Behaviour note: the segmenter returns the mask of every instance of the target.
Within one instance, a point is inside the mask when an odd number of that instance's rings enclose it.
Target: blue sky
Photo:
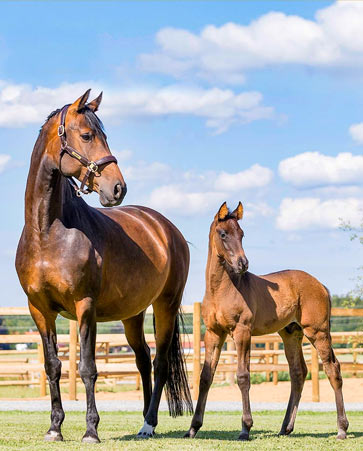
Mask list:
[[[224,199],[234,209],[240,199],[246,208],[242,225],[245,232],[244,246],[253,273],[261,274],[287,268],[304,269],[319,278],[333,293],[342,294],[353,288],[356,271],[362,260],[362,251],[339,227],[339,217],[358,225],[362,216],[363,140],[363,4],[359,2],[188,2],[83,2],[0,2],[0,183],[4,213],[0,227],[2,242],[0,261],[1,305],[24,305],[26,301],[18,282],[14,267],[15,251],[23,224],[23,199],[30,156],[40,126],[50,111],[74,100],[91,86],[94,97],[103,89],[104,99],[99,114],[105,125],[111,149],[117,156],[129,190],[124,204],[148,205],[161,211],[179,227],[191,246],[191,271],[183,302],[189,303],[203,298],[209,224]],[[86,200],[96,207],[99,199],[93,194]]]

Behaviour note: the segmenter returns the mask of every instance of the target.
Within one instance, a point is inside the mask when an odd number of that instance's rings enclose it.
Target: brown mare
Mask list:
[[[184,408],[191,410],[192,406],[179,339],[178,313],[189,267],[189,253],[187,243],[176,227],[160,214],[148,208],[136,206],[96,209],[89,206],[79,197],[80,192],[69,178],[74,177],[82,181],[81,190],[97,191],[103,206],[115,206],[120,204],[126,192],[126,186],[116,161],[111,155],[101,123],[95,114],[101,101],[101,95],[88,104],[89,90],[72,104],[51,114],[41,130],[33,151],[25,195],[25,225],[17,250],[16,267],[21,284],[28,298],[30,312],[37,326],[44,345],[45,367],[49,382],[51,401],[51,426],[44,439],[54,441],[62,440],[61,427],[64,417],[59,386],[61,363],[57,356],[56,331],[55,321],[58,314],[78,320],[81,352],[79,366],[79,373],[85,385],[87,400],[86,431],[82,441],[92,443],[99,442],[97,430],[99,419],[95,403],[94,389],[97,376],[95,357],[96,321],[123,320],[127,340],[136,354],[136,364],[141,374],[144,394],[144,425],[138,434],[143,437],[152,437],[157,421],[158,409],[162,392],[165,384],[170,414],[181,415]],[[156,356],[154,360],[155,385],[152,390],[150,350],[145,341],[143,326],[145,310],[153,304],[156,335]]]
[[[190,429],[185,436],[193,438],[202,426],[208,392],[218,363],[222,347],[228,334],[232,337],[236,346],[238,363],[237,370],[237,381],[242,394],[243,415],[242,420],[242,431],[239,436],[239,440],[248,440],[250,429],[253,425],[249,399],[250,377],[249,373],[251,336],[278,332],[283,339],[286,357],[289,363],[291,383],[291,392],[287,410],[280,433],[286,435],[292,433],[307,370],[302,351],[302,341],[304,334],[318,351],[335,394],[337,412],[338,434],[337,438],[345,439],[348,423],[345,412],[342,391],[342,380],[339,363],[335,356],[331,345],[330,326],[330,297],[327,289],[317,280],[305,272],[294,270],[282,271],[261,276],[247,272],[248,264],[242,245],[243,232],[237,221],[243,218],[243,208],[241,202],[231,214],[225,202],[220,208],[210,228],[208,260],[206,270],[206,290],[202,308],[203,317],[207,330],[205,336],[205,361],[200,380],[200,391],[197,405]]]

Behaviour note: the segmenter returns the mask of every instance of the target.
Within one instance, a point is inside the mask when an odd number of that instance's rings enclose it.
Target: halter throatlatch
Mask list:
[[[86,186],[86,184],[91,174],[98,176],[99,174],[99,167],[111,163],[117,163],[117,159],[113,155],[109,155],[102,158],[96,161],[89,160],[72,147],[68,145],[66,138],[65,121],[67,112],[70,105],[67,105],[62,108],[61,113],[60,124],[58,128],[58,135],[61,141],[60,158],[60,171],[61,169],[61,162],[62,156],[66,153],[73,158],[77,159],[83,166],[87,168],[86,173],[81,183],[80,189],[77,184],[71,176],[69,179],[76,192],[76,194],[79,198],[82,194],[89,194],[93,191]]]

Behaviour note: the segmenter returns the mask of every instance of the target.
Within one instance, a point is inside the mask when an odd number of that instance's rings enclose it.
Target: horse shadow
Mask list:
[[[209,440],[232,441],[237,441],[239,435],[241,431],[236,429],[236,430],[223,431],[219,430],[198,431],[197,440]],[[283,440],[290,438],[305,438],[309,437],[313,438],[326,439],[332,438],[336,435],[334,432],[318,433],[300,433],[296,432],[288,436],[279,436]],[[249,441],[253,441],[257,439],[266,438],[272,438],[278,436],[277,431],[267,430],[257,430],[251,431]],[[185,432],[178,430],[162,433],[156,433],[154,438],[159,439],[181,439],[186,441],[194,440],[182,437]],[[128,434],[121,437],[114,437],[110,440],[117,441],[136,441],[143,440],[145,439],[135,437],[135,434]],[[357,439],[363,436],[363,432],[354,431],[348,434],[347,440]]]

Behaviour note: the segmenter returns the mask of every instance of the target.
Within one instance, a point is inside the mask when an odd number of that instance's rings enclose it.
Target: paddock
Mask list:
[[[43,366],[43,352],[38,332],[28,333],[14,331],[7,335],[0,335],[0,344],[27,344],[37,348],[24,351],[8,350],[0,350],[0,387],[25,386],[38,387],[40,397],[47,395],[47,382]],[[129,349],[125,335],[121,333],[106,334],[101,332],[97,336],[97,364],[99,375],[98,390],[110,391],[117,385],[127,384],[140,391],[140,378],[136,367],[134,355]],[[287,374],[288,368],[285,358],[281,338],[277,333],[252,338],[253,344],[251,370],[253,374],[258,374],[277,385],[282,374]],[[182,336],[187,362],[189,381],[193,391],[193,399],[197,400],[199,376],[204,355],[204,345],[203,340],[204,328],[201,320],[200,309],[201,304],[197,301],[194,305],[182,307],[185,315],[187,333]],[[70,400],[76,400],[81,382],[77,369],[79,350],[77,326],[76,321],[69,321],[69,334],[58,334],[59,352],[62,363],[62,387],[68,392]],[[363,374],[363,332],[333,332],[332,335],[335,351],[341,363],[343,373],[352,376]],[[235,381],[236,355],[231,339],[222,353],[215,380],[216,384],[233,385]],[[310,402],[320,402],[320,382],[319,375],[322,368],[315,350],[305,339],[303,347],[311,377]],[[363,318],[363,309],[332,308],[332,318]],[[2,307],[0,311],[0,317],[29,317],[28,307],[7,308]],[[154,334],[146,333],[146,339],[153,353],[155,349]],[[151,321],[152,308],[147,310],[147,321]]]
[[[148,450],[152,449],[185,450],[195,449],[202,450],[218,449],[223,450],[241,450],[241,443],[236,440],[240,426],[240,411],[207,412],[204,427],[192,443],[182,437],[190,422],[190,417],[170,418],[166,412],[161,412],[158,430],[152,441],[141,441],[135,438],[142,416],[141,412],[101,412],[102,419],[99,429],[101,444],[97,445],[97,450]],[[316,449],[333,450],[357,450],[363,448],[363,417],[360,412],[348,412],[350,423],[347,440],[337,443],[335,435],[336,412],[312,412],[300,411],[297,420],[296,431],[290,436],[276,436],[284,415],[284,411],[272,411],[266,412],[254,411],[255,426],[251,431],[250,442],[242,444],[244,449],[260,451],[281,449],[308,450]],[[0,412],[0,419],[2,426],[0,432],[0,448],[8,451],[20,449],[25,450],[48,450],[52,447],[73,450],[87,449],[78,441],[84,426],[84,412],[70,412],[66,410],[63,432],[65,441],[58,445],[43,443],[43,434],[49,422],[49,412],[25,412],[14,411]],[[223,430],[220,429],[221,416],[223,416]]]

